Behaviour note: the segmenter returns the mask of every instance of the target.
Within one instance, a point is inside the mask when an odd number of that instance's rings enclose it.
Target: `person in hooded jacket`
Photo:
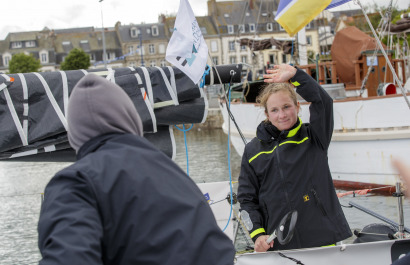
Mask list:
[[[264,75],[265,82],[269,83],[258,98],[259,103],[265,109],[266,119],[259,124],[256,137],[246,145],[242,159],[238,190],[238,199],[241,209],[241,215],[250,217],[245,224],[255,245],[255,251],[260,252],[271,250],[293,249],[326,246],[334,244],[351,236],[352,234],[337,197],[328,164],[327,152],[331,140],[333,129],[333,102],[331,98],[318,83],[302,70],[286,64],[276,65]],[[269,243],[265,242],[278,226],[281,220],[286,214],[296,210],[298,217],[291,241],[283,245],[279,244],[278,238]],[[298,116],[300,105],[297,99],[294,87],[299,95],[307,101],[311,103],[309,107],[310,115],[310,123],[303,123]],[[284,235],[288,234],[285,228]]]
[[[103,265],[140,264],[184,264],[188,265],[197,264],[233,264],[235,252],[232,241],[221,231],[205,198],[197,186],[175,163],[143,137],[143,130],[140,118],[131,100],[120,87],[95,74],[88,74],[77,83],[71,94],[67,114],[69,143],[77,153],[77,162],[57,173],[50,181],[46,187],[38,225],[38,244],[42,257],[40,265],[72,264]]]

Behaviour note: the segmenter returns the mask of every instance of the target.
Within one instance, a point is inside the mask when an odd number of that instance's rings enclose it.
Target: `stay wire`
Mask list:
[[[229,105],[231,104],[225,104],[226,106],[229,118],[233,121],[238,132],[241,138],[245,145],[247,144],[246,138],[244,136],[235,119],[233,113],[232,115]],[[218,77],[219,82],[222,86],[225,102],[230,102],[227,97],[227,93],[223,84],[221,78],[214,62],[211,60],[211,62],[216,73]],[[211,57],[209,50],[208,51],[208,55],[211,59]],[[231,77],[231,81],[230,81],[232,84],[233,75]]]
[[[228,170],[229,174],[230,200],[231,201],[230,206],[230,211],[227,223],[223,230],[223,232],[225,231],[229,224],[232,216],[233,206],[233,200],[232,181],[231,165],[230,152],[230,133],[228,133],[228,142],[227,140],[228,146]],[[229,86],[229,95],[228,100],[229,98],[228,104],[230,104],[231,95],[231,91],[230,89],[233,79],[234,74],[232,72],[231,75]]]

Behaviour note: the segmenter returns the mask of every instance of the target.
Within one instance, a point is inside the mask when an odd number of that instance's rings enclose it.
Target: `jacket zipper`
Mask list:
[[[284,189],[284,191],[287,203],[289,207],[290,212],[292,209],[290,202],[289,196],[286,188],[286,184],[285,179],[282,168],[281,167],[280,163],[279,148],[279,142],[278,140],[276,147],[277,152],[276,153],[278,162],[278,166],[280,174]],[[279,138],[280,140],[280,137]]]
[[[326,210],[325,210],[323,205],[318,195],[317,194],[316,190],[313,187],[311,190],[315,198],[317,204],[321,211],[324,216],[327,216],[327,214]]]
[[[291,208],[293,208],[291,204],[286,186],[285,178],[283,172],[280,161],[279,150],[279,139],[281,138],[280,135],[276,146],[277,153],[276,151],[276,153],[278,162],[278,166],[280,174],[280,175],[283,185],[285,195],[287,204],[289,208],[289,212],[290,211],[294,210]],[[295,233],[293,238],[292,241],[296,241],[296,244],[300,249],[301,245],[300,240],[298,234],[299,233]],[[280,133],[283,134],[283,132]]]

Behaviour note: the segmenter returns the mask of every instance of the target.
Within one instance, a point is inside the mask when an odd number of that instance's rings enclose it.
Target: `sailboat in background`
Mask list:
[[[385,51],[386,46],[381,46],[377,39],[371,37],[354,27],[349,27],[337,33],[332,48],[332,55],[333,61],[315,64],[300,64],[299,67],[316,78],[334,99],[334,131],[328,154],[331,173],[336,187],[348,189],[372,189],[382,192],[391,192],[395,190],[395,184],[399,180],[391,165],[391,160],[393,156],[409,158],[410,142],[410,106],[406,95],[409,84],[404,85],[409,69],[408,56],[404,56],[400,59],[392,59],[392,51]],[[224,120],[223,129],[225,133],[230,132],[230,138],[233,145],[238,154],[242,155],[246,143],[256,136],[256,129],[260,122],[265,119],[265,111],[254,102],[263,85],[263,81],[254,81],[232,87],[232,95],[237,102],[230,102],[229,111],[224,101],[220,106]],[[302,101],[300,116],[303,122],[309,122],[309,116],[308,103]],[[238,127],[228,128],[229,120],[233,116]],[[389,24],[381,25],[379,29],[381,34],[386,34]],[[299,29],[300,25],[294,27],[293,34]],[[402,32],[408,32],[409,28],[401,28]],[[396,74],[397,69],[401,69],[400,75]]]

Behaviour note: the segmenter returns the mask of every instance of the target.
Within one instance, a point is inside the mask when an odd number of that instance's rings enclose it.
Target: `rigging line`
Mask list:
[[[410,110],[410,103],[407,97],[406,92],[394,69],[390,62],[388,57],[383,47],[382,48],[382,44],[375,31],[371,23],[369,18],[363,8],[360,2],[360,0],[354,0],[360,7],[366,19],[367,23],[368,23],[375,38],[384,56],[393,75],[394,80],[396,81],[400,88],[402,92],[404,98]]]
[[[263,0],[261,0],[258,12],[258,16],[257,18],[255,30],[254,37],[254,41],[252,43],[252,47],[251,52],[255,51],[254,50],[254,45],[256,37],[257,30],[260,16],[261,11],[263,2]]]
[[[364,92],[364,89],[367,82],[369,76],[373,68],[374,59],[378,52],[379,52],[379,48],[377,45],[375,49],[373,52],[373,54],[370,60],[370,66],[369,66],[365,77],[363,78],[361,88],[359,93],[360,97]],[[383,20],[384,19],[381,19],[377,28],[381,28],[379,37],[380,36],[384,33],[384,29],[382,24]]]
[[[230,208],[230,212],[227,223],[223,230],[223,232],[225,231],[228,226],[232,215],[233,207],[232,180],[231,167],[230,148],[230,133],[228,133],[228,165],[230,190],[230,201],[231,199]],[[230,90],[231,92],[230,88],[234,74],[232,74],[231,77],[229,85],[229,105],[230,103],[231,95]]]
[[[176,125],[174,125],[176,128],[184,133],[184,138],[186,154],[187,168],[187,174],[189,177],[189,166],[188,151],[187,140],[186,136],[186,132],[192,129],[193,125],[193,122],[190,127],[191,128],[185,129],[185,125],[183,123],[182,126],[183,124],[183,129],[181,129]]]
[[[251,248],[251,244],[249,242],[248,237],[250,238],[249,232],[248,231],[243,223],[242,219],[241,218],[236,212],[234,209],[233,212],[238,223],[237,225],[238,225],[241,230],[241,231],[243,234],[244,238],[246,242],[247,247]],[[236,235],[235,236],[236,238]]]
[[[240,33],[241,29],[241,27],[242,25],[244,31],[245,29],[244,23],[247,7],[248,9],[248,2],[245,2],[245,4],[241,19],[240,20],[241,24],[239,24],[240,26],[238,26],[237,33],[234,40],[236,41],[237,38],[239,38],[241,31]]]
[[[211,59],[211,64],[213,65],[213,69],[215,69],[215,71],[218,77],[219,83],[222,86],[224,97],[226,104],[225,104],[227,109],[228,115],[232,121],[233,121],[238,132],[241,138],[245,145],[247,144],[246,138],[244,136],[235,119],[233,114],[231,112],[230,108],[227,103],[228,102],[227,93],[223,84],[221,80],[221,78],[214,62]],[[208,51],[208,56],[211,57],[209,50]]]
[[[287,256],[280,252],[278,252],[279,256],[284,257],[282,258],[286,258],[296,263],[297,264],[303,265],[305,264],[300,261],[294,258]]]

